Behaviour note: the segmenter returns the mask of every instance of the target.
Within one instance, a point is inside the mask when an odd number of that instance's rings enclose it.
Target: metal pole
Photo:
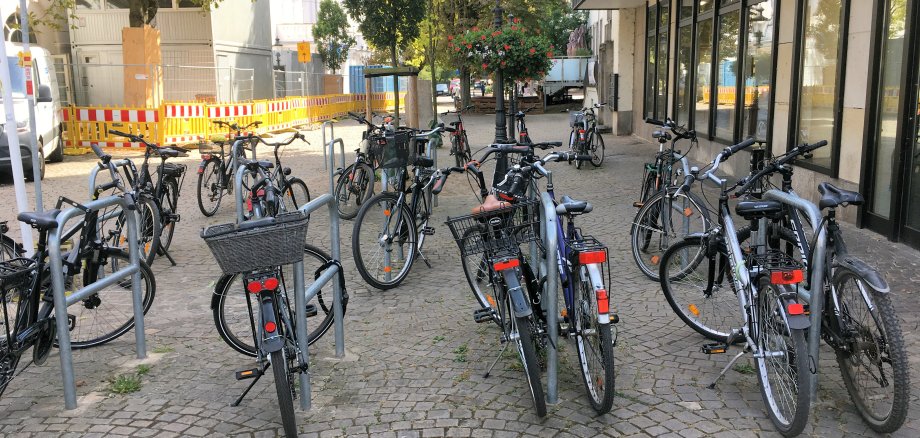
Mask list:
[[[29,136],[32,157],[33,179],[36,200],[35,209],[39,212],[43,212],[43,206],[41,182],[41,166],[44,159],[43,154],[38,150],[35,105],[35,93],[33,77],[33,70],[31,67],[31,54],[30,61],[23,66],[24,74],[26,82],[27,101],[30,131]],[[26,0],[20,0],[20,20],[23,54],[30,54],[30,45],[28,16]]]
[[[132,211],[127,208],[127,203],[122,200],[122,209],[126,212],[128,233],[129,249],[129,260],[132,267],[138,267],[137,271],[132,275],[132,285],[133,305],[135,325],[136,355],[138,359],[142,359],[146,358],[146,351],[144,323],[143,297],[140,285],[141,284],[140,261],[140,248],[138,236],[138,227],[136,215]],[[66,314],[63,310],[61,313]]]
[[[496,69],[494,76],[493,93],[496,99],[495,135],[494,139],[494,143],[506,143],[508,140],[506,130],[506,125],[504,105],[504,86],[503,73],[501,69]],[[500,178],[503,178],[507,172],[508,164],[507,156],[504,154],[498,154],[495,167],[495,172],[493,178],[493,185],[497,184]],[[496,5],[493,11],[495,15],[494,22],[494,27],[500,30],[503,20],[502,18],[503,10],[500,5],[500,0],[496,0]]]
[[[305,364],[309,364],[307,319],[306,316],[306,304],[304,274],[304,265],[302,260],[293,265],[295,305],[295,309],[296,339],[298,344],[298,348],[302,354],[302,359]],[[299,373],[299,378],[301,390],[301,396],[300,405],[302,410],[309,410],[311,407],[311,391],[309,371]]]
[[[544,192],[541,196],[541,204],[544,224],[543,231],[543,237],[546,248],[547,260],[546,295],[542,298],[546,301],[547,327],[551,345],[547,352],[547,403],[554,404],[558,402],[558,387],[557,383],[558,367],[558,354],[557,349],[552,347],[558,345],[558,327],[557,323],[558,315],[556,291],[559,277],[557,259],[558,244],[557,225],[557,216],[553,207],[555,204],[549,194]]]
[[[342,305],[344,284],[342,284],[342,277],[337,275],[334,280],[334,300],[333,304],[334,316],[334,328],[336,357],[343,358],[345,354],[344,349],[344,327],[343,323],[344,311]],[[333,201],[329,203],[330,227],[330,233],[332,256],[333,260],[341,261],[339,219],[336,203]],[[329,164],[330,168],[334,168],[335,162],[334,141],[328,144],[329,150]],[[329,173],[329,193],[334,193],[334,187],[335,183],[332,170]]]
[[[30,210],[29,204],[25,188],[25,183],[19,139],[16,127],[10,72],[11,67],[6,51],[6,44],[0,44],[0,85],[2,85],[2,95],[5,114],[5,131],[8,142],[17,208],[19,212]],[[26,251],[26,256],[29,257],[34,253],[32,229],[27,224],[19,222],[23,246]]]
[[[429,0],[429,58],[431,69],[431,87],[432,95],[431,99],[432,109],[432,115],[434,120],[437,121],[437,101],[436,72],[435,51],[432,26],[432,22],[434,21],[434,13],[433,0]],[[435,201],[435,207],[437,204]]]
[[[65,404],[65,409],[72,410],[76,408],[76,393],[73,369],[71,345],[69,333],[69,325],[66,311],[57,311],[55,315],[58,338],[58,345],[61,365]],[[63,267],[63,262],[60,245],[62,228],[58,227],[53,233],[49,241],[49,252],[52,286],[55,309],[66,309],[66,298],[64,294]]]

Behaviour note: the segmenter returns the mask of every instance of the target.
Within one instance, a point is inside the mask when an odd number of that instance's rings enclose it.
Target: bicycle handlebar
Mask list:
[[[799,156],[804,155],[814,150],[827,145],[826,139],[813,144],[803,144],[794,148],[783,155],[776,158],[773,162],[766,166],[757,173],[749,176],[740,181],[741,187],[735,190],[735,194],[740,195],[749,191],[755,182],[767,175],[777,172],[786,164]]]
[[[691,174],[685,177],[685,181],[674,195],[679,194],[689,189],[694,180],[699,181],[706,179],[718,180],[718,178],[714,175],[721,163],[734,154],[756,143],[755,138],[748,138],[740,143],[727,147],[718,154],[709,165],[712,166],[700,176],[698,167],[691,168]]]
[[[303,134],[296,132],[292,137],[285,141],[277,142],[267,142],[264,138],[256,136],[252,138],[254,138],[264,145],[276,148],[282,147],[291,144],[294,140],[299,139],[309,144],[311,143],[306,140]]]
[[[111,160],[112,156],[103,152],[101,148],[96,143],[91,143],[91,148],[101,162],[97,164],[101,170],[108,169],[109,173],[112,178],[112,181],[96,187],[96,194],[113,188],[117,188],[125,193],[126,191],[114,164]],[[133,207],[133,201],[128,198],[129,208]]]

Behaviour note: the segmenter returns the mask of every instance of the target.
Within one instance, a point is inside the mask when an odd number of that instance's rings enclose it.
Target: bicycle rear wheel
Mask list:
[[[589,150],[592,164],[595,168],[601,166],[603,162],[605,154],[605,144],[601,135],[594,130],[591,134]]]
[[[595,411],[599,414],[605,414],[611,409],[614,397],[615,380],[614,367],[614,348],[610,323],[600,323],[598,319],[599,311],[596,290],[603,289],[603,285],[594,285],[587,271],[587,267],[581,267],[581,275],[575,275],[575,299],[573,316],[576,333],[575,339],[581,372],[590,403]]]
[[[476,300],[482,309],[491,308],[494,312],[496,324],[501,325],[501,319],[497,302],[493,294],[493,284],[491,276],[491,267],[485,254],[481,253],[477,253],[461,257],[461,264],[466,278]],[[482,231],[477,228],[470,228],[464,232],[461,241],[464,245],[468,244],[471,240],[470,236],[475,233],[479,233]]]
[[[144,196],[136,199],[136,209],[130,213],[135,215],[138,234],[138,244],[140,245],[141,259],[149,265],[153,262],[159,249],[162,227],[160,211],[153,200]],[[99,235],[108,242],[109,247],[129,252],[127,221],[126,212],[122,210],[116,210],[117,217],[101,220]],[[105,209],[103,215],[107,215],[110,210]]]
[[[293,397],[294,385],[293,364],[294,360],[292,352],[286,346],[270,354],[271,362],[282,420],[285,435],[289,438],[293,438],[297,437],[297,428],[296,419],[294,413]]]
[[[366,163],[355,164],[351,165],[343,171],[337,182],[334,195],[337,202],[337,208],[340,218],[347,220],[354,219],[357,215],[361,207],[373,194],[375,182],[375,175],[373,169]]]
[[[213,216],[217,211],[220,205],[224,192],[222,181],[224,175],[221,171],[221,162],[217,159],[212,159],[205,162],[198,172],[197,195],[198,206],[203,215],[207,217]]]
[[[910,387],[909,368],[902,334],[895,311],[888,294],[875,291],[859,274],[839,266],[833,276],[833,290],[840,304],[841,320],[849,329],[847,345],[835,349],[837,360],[846,388],[864,421],[877,433],[890,433],[899,429],[905,421],[908,408]],[[835,317],[827,314],[826,319]]]
[[[15,352],[9,342],[10,337],[15,337],[15,327],[29,327],[33,322],[28,309],[29,305],[28,294],[24,294],[19,287],[2,294],[3,315],[0,315],[0,322],[7,321],[9,326],[0,326],[0,397],[4,393],[6,388],[14,377],[21,355]],[[30,283],[26,288],[32,287]]]
[[[363,279],[375,288],[385,290],[398,286],[408,274],[416,257],[418,239],[414,222],[414,215],[406,205],[398,203],[398,195],[389,192],[377,195],[369,200],[363,205],[356,218],[352,238],[352,248],[356,266]]]
[[[632,255],[637,266],[648,278],[659,281],[659,267],[663,254],[669,247],[689,234],[705,232],[710,225],[709,212],[702,200],[692,193],[676,194],[677,188],[671,188],[666,191],[660,191],[647,200],[636,214],[631,227],[630,236]]]
[[[177,180],[173,179],[164,180],[164,187],[163,185],[164,195],[161,204],[164,210],[162,217],[166,217],[166,221],[162,221],[162,230],[160,236],[160,243],[159,247],[164,251],[168,251],[174,234],[176,221],[175,219],[179,217],[178,212],[179,184]]]
[[[77,349],[101,345],[116,339],[133,328],[135,323],[133,305],[132,282],[129,278],[118,282],[66,309],[69,314],[75,317],[74,327],[70,334],[72,348]],[[127,252],[109,249],[104,251],[98,262],[97,269],[93,272],[87,269],[79,276],[72,278],[72,283],[67,283],[68,291],[74,291],[107,277],[129,264],[130,260]],[[151,307],[155,296],[156,288],[154,276],[147,264],[142,261],[140,265],[142,303],[145,315]]]
[[[808,367],[808,356],[805,339],[805,329],[791,329],[783,316],[784,310],[778,307],[785,301],[782,297],[784,291],[781,286],[771,284],[768,278],[762,276],[758,282],[758,296],[755,303],[757,315],[752,334],[757,347],[757,352],[754,356],[762,395],[770,417],[779,433],[785,436],[795,436],[802,432],[806,424],[810,407],[810,384],[811,374]]]
[[[308,187],[304,181],[296,177],[293,177],[286,180],[287,187],[283,191],[281,199],[282,212],[293,212],[309,202],[310,202],[311,198]]]
[[[250,314],[250,304],[257,311],[257,304],[250,303],[248,294],[246,293],[241,275],[223,275],[217,282],[212,299],[211,307],[215,325],[221,338],[234,350],[248,356],[256,357],[256,351],[253,341]],[[308,325],[308,344],[312,345],[332,327],[334,320],[333,304],[334,298],[333,287],[331,283],[321,289],[314,298],[307,303]],[[305,286],[313,282],[315,271],[332,259],[322,250],[309,244],[304,244],[304,268]],[[279,295],[286,300],[293,291],[293,267],[288,265],[282,269],[283,281],[282,289],[285,293]],[[348,298],[345,294],[342,302],[343,312],[347,309]]]

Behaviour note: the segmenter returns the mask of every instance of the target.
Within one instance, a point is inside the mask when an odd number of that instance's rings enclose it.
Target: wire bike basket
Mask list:
[[[412,159],[414,154],[410,145],[410,130],[398,130],[394,132],[389,132],[385,134],[386,144],[380,154],[380,166],[385,169],[397,169],[407,167]]]
[[[250,222],[245,222],[239,226],[233,223],[210,226],[201,232],[201,236],[205,241],[224,274],[233,274],[295,263],[303,260],[304,254],[303,247],[309,223],[308,216],[299,211],[280,214],[274,217]]]
[[[581,125],[584,121],[585,113],[580,111],[570,111],[569,114],[569,123],[570,127],[575,127]]]
[[[494,254],[510,250],[517,251],[521,244],[535,241],[541,244],[539,224],[540,204],[539,200],[531,200],[518,203],[506,208],[447,219],[446,223],[459,247],[462,256],[474,255],[479,253]]]

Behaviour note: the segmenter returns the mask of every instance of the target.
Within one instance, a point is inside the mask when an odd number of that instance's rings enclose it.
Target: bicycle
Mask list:
[[[695,193],[688,191],[678,191],[677,176],[689,174],[689,164],[685,153],[675,149],[678,141],[684,139],[691,140],[690,150],[696,143],[696,132],[679,126],[669,119],[663,122],[646,118],[646,122],[664,127],[672,131],[659,130],[652,133],[659,145],[659,151],[656,155],[655,163],[645,163],[640,201],[632,204],[639,208],[633,220],[630,230],[631,253],[638,268],[650,279],[658,281],[659,262],[663,253],[672,244],[687,235],[707,230],[712,222],[704,201]],[[668,150],[664,146],[668,141],[672,142]],[[676,163],[680,163],[680,168],[675,170]]]
[[[441,114],[441,119],[446,125],[445,130],[451,134],[451,144],[450,155],[455,157],[456,167],[463,167],[472,160],[469,140],[463,124],[462,113],[474,107],[474,105],[470,105],[455,111],[447,111]]]
[[[292,137],[285,141],[271,143],[258,136],[254,136],[248,139],[254,150],[259,143],[273,148],[274,162],[274,170],[269,173],[267,177],[272,181],[272,186],[278,196],[279,201],[271,205],[267,215],[274,215],[279,213],[295,211],[311,200],[309,189],[305,182],[299,178],[291,176],[292,171],[290,167],[283,166],[280,157],[281,149],[298,139],[310,144],[301,133],[295,133]]]
[[[817,228],[808,230],[811,224],[803,223],[801,211],[789,202],[781,202],[783,198],[797,198],[791,187],[792,169],[788,164],[800,156],[807,157],[810,151],[827,144],[823,141],[812,145],[802,145],[753,169],[751,176],[742,180],[738,194],[753,188],[768,175],[778,173],[782,174],[782,187],[762,193],[763,204],[777,212],[776,217],[764,225],[768,230],[768,245],[805,266],[810,292],[820,287],[824,292],[821,308],[821,327],[809,329],[819,332],[811,337],[816,341],[823,339],[834,351],[847,391],[864,421],[877,433],[890,433],[900,429],[906,418],[909,394],[909,368],[903,339],[895,310],[890,300],[888,284],[877,271],[861,260],[849,254],[836,218],[836,208],[864,204],[864,199],[859,193],[840,189],[828,183],[821,183],[818,187],[821,198],[818,205],[823,215]],[[822,284],[812,284],[814,270],[822,270]],[[822,240],[827,251],[820,260],[816,249]],[[808,313],[817,307],[812,302]],[[716,327],[709,327],[714,331],[721,331]]]
[[[702,352],[709,354],[725,353],[736,341],[744,341],[742,351],[731,360],[716,380],[722,377],[741,355],[752,351],[762,396],[770,418],[780,434],[790,437],[801,433],[807,421],[810,404],[810,365],[805,338],[810,323],[800,299],[798,285],[803,278],[802,265],[783,253],[764,245],[753,245],[746,251],[741,248],[742,235],[735,226],[728,203],[729,195],[741,182],[730,187],[715,174],[720,164],[733,154],[754,144],[753,138],[722,150],[709,165],[709,170],[701,174],[697,168],[693,168],[678,191],[688,190],[694,181],[712,180],[720,186],[718,225],[703,233],[690,235],[666,250],[660,268],[660,281],[663,293],[674,311],[685,323],[716,342],[702,346]],[[753,224],[774,217],[779,212],[772,204],[757,200],[743,200],[736,205],[735,213]],[[706,325],[711,321],[710,310],[731,308],[726,302],[736,299],[739,306],[718,323],[718,331]],[[723,279],[734,293],[720,293]],[[768,228],[751,226],[751,233],[766,233]],[[754,241],[763,241],[762,235]]]
[[[596,125],[596,118],[595,109],[605,107],[607,104],[595,104],[592,106],[583,108],[579,111],[570,112],[570,124],[571,130],[569,138],[569,149],[579,155],[589,155],[591,164],[595,167],[600,167],[603,162],[605,154],[605,144],[602,136],[597,132]],[[575,165],[577,169],[581,169],[582,165],[582,161],[576,160]]]
[[[57,228],[57,218],[64,203],[85,210],[83,205],[61,196],[55,209],[40,212],[24,212],[17,215],[18,220],[29,224],[39,232],[36,253],[30,258],[19,257],[0,262],[0,295],[3,311],[3,337],[0,341],[0,396],[14,377],[23,354],[32,347],[32,363],[42,365],[55,345],[57,336],[50,276],[48,239]],[[67,309],[73,349],[81,349],[104,344],[121,336],[135,325],[130,281],[117,282]],[[72,291],[97,282],[118,271],[121,263],[129,263],[129,255],[121,250],[105,246],[98,232],[99,211],[87,211],[82,221],[61,233],[61,241],[75,241],[73,249],[62,255],[66,289]],[[111,161],[111,156],[104,154],[95,143],[92,148],[100,160],[99,166],[110,171],[113,181],[95,186],[93,194],[94,201],[103,192],[116,188],[124,192],[124,187]],[[144,314],[148,312],[155,296],[156,286],[154,277],[148,266],[141,259],[140,270]],[[131,194],[123,194],[127,199],[131,200]]]
[[[233,186],[233,175],[236,170],[238,159],[246,159],[245,146],[239,138],[244,130],[254,127],[258,127],[262,122],[256,121],[242,127],[234,123],[219,121],[212,121],[215,125],[227,127],[231,131],[236,131],[237,140],[233,140],[229,156],[225,151],[226,142],[207,143],[203,142],[199,145],[199,150],[202,160],[199,164],[198,169],[197,197],[199,209],[205,217],[212,217],[219,208],[222,199],[225,194],[232,194]]]
[[[431,135],[441,131],[442,126],[427,132],[420,132],[406,128],[401,128],[392,134],[386,134],[387,145],[383,152],[381,168],[385,171],[393,169],[397,175],[394,179],[395,192],[384,192],[376,195],[363,204],[355,220],[352,236],[352,249],[358,271],[364,280],[373,287],[384,290],[398,286],[407,276],[418,255],[430,269],[430,263],[422,253],[426,236],[434,234],[434,228],[428,225],[431,215],[434,182],[448,169],[430,170],[434,160],[416,153]],[[406,165],[413,165],[411,186],[407,187],[407,172]],[[411,193],[411,201],[407,198]]]
[[[338,215],[343,219],[349,220],[356,217],[361,206],[374,195],[374,190],[376,177],[375,173],[380,149],[386,145],[386,139],[384,135],[386,131],[386,125],[374,125],[363,117],[349,111],[348,116],[356,121],[367,125],[367,129],[362,135],[362,146],[355,150],[355,162],[344,169],[340,169],[335,172],[339,175],[336,185],[334,195],[337,202]]]
[[[518,139],[517,142],[519,144],[528,145],[533,143],[526,126],[525,120],[526,114],[533,110],[536,107],[532,107],[525,110],[521,110],[516,112],[514,116],[517,124]]]
[[[143,217],[145,221],[144,230],[141,234],[143,239],[150,239],[150,248],[145,251],[145,262],[151,266],[157,254],[165,256],[174,267],[176,264],[169,251],[175,230],[175,224],[181,220],[178,211],[178,201],[187,166],[183,164],[167,163],[167,159],[187,156],[188,150],[177,146],[163,147],[147,142],[142,135],[134,135],[110,129],[108,133],[126,138],[133,142],[143,144],[145,148],[145,155],[139,170],[130,159],[126,159],[127,164],[126,180],[135,192],[135,199],[152,202],[153,206],[148,208],[153,216],[148,220],[146,214]],[[117,223],[116,229],[111,232],[111,239],[115,242],[120,242],[123,238],[125,221],[122,217]],[[159,157],[161,162],[156,168],[156,179],[154,180],[149,172],[148,162],[151,156]],[[152,221],[153,227],[146,226],[146,221]]]

